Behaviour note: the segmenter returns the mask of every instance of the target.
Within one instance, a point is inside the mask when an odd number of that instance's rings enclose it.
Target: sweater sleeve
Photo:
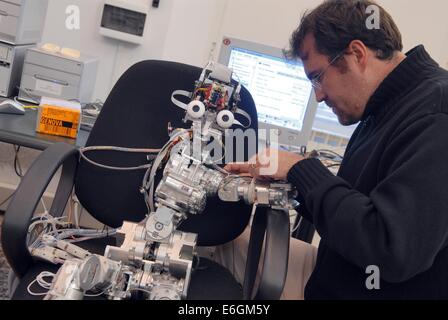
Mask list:
[[[400,282],[405,281],[430,268],[438,252],[447,245],[448,229],[448,140],[445,135],[448,125],[448,117],[445,113],[424,116],[393,137],[385,150],[380,162],[381,173],[377,176],[382,177],[370,194],[366,195],[355,190],[344,180],[331,174],[318,160],[312,159],[303,161],[295,165],[288,174],[289,181],[294,184],[305,201],[306,207],[316,228],[326,245],[352,263],[363,269],[370,265],[377,265],[380,269],[382,278],[389,282]]]
[[[297,200],[301,205],[305,204],[305,208],[301,206],[300,214],[304,216],[307,220],[313,223],[313,217],[307,209],[306,206],[305,195],[307,195],[309,190],[322,183],[329,178],[334,178],[334,175],[317,159],[313,158],[309,158],[301,161],[291,168],[286,179],[295,186],[299,192]]]

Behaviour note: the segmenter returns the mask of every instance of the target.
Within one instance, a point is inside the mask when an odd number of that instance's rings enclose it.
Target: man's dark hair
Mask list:
[[[401,33],[390,15],[380,6],[373,1],[369,0],[327,0],[319,6],[313,10],[304,14],[301,20],[299,27],[295,30],[290,39],[290,49],[285,52],[286,56],[293,59],[302,57],[301,49],[304,39],[308,34],[312,34],[315,39],[317,52],[327,55],[330,60],[334,58],[341,52],[354,40],[361,40],[367,47],[376,52],[377,59],[388,60],[392,58],[395,51],[402,51],[403,47]],[[370,5],[374,5],[378,7],[380,16],[379,15],[380,29],[369,29],[366,22],[370,15],[366,10]]]

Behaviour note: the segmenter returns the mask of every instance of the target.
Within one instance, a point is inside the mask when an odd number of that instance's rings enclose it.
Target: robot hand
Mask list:
[[[297,196],[297,191],[288,183],[270,183],[257,181],[253,178],[236,176],[228,176],[227,178],[223,179],[218,190],[218,195],[221,200],[227,202],[235,202],[243,200],[248,204],[255,204],[259,206],[268,206],[275,210],[291,210],[296,208],[298,204],[295,200]]]

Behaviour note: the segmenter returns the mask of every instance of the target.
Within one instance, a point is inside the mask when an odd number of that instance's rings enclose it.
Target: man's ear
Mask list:
[[[369,50],[362,41],[358,40],[354,40],[349,44],[348,49],[348,51],[352,54],[354,55],[356,63],[358,63],[362,69],[365,69],[367,63],[368,57],[368,50]]]

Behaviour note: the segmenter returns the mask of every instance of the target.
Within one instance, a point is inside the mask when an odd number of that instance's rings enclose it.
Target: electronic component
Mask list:
[[[217,116],[217,124],[222,128],[228,129],[229,128],[233,125],[235,119],[233,113],[228,110],[222,110],[224,111],[220,111]]]
[[[205,113],[205,107],[204,103],[198,100],[193,100],[188,104],[187,109],[188,116],[194,119],[200,119]]]
[[[34,44],[41,41],[42,31],[44,27],[45,20],[48,4],[48,0],[0,0],[0,41],[16,45],[29,44]]]
[[[16,90],[20,82],[20,78],[22,73],[23,63],[25,58],[26,50],[32,46],[28,45],[16,46],[4,43],[0,43],[0,96],[6,97],[10,97],[16,95]]]
[[[35,103],[40,101],[42,96],[68,100],[74,100],[83,103],[87,103],[91,102],[99,62],[98,58],[82,54],[76,59],[77,53],[68,49],[66,53],[71,52],[71,56],[64,55],[58,52],[51,52],[52,48],[48,51],[38,48],[34,48],[27,51],[23,68],[23,72],[20,86],[19,99]]]

